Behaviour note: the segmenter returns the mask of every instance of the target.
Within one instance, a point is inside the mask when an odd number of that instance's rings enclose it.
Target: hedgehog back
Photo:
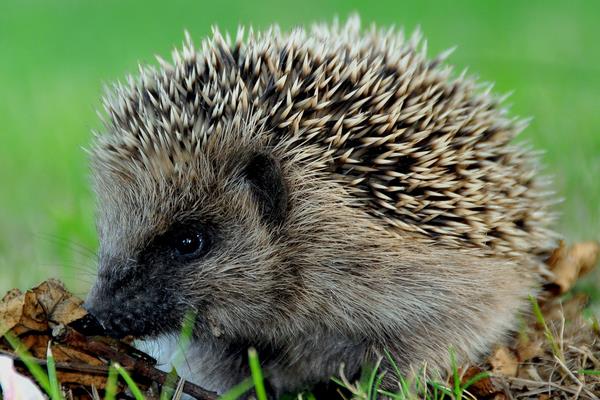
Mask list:
[[[99,137],[92,151],[97,162],[116,168],[124,162],[147,163],[158,154],[175,154],[200,152],[210,136],[252,121],[254,134],[285,158],[312,163],[318,172],[344,185],[357,204],[374,216],[392,233],[414,232],[436,243],[452,246],[470,246],[506,255],[545,254],[553,247],[555,234],[547,228],[553,218],[548,192],[548,179],[539,175],[537,156],[523,145],[512,143],[513,138],[526,127],[526,122],[509,116],[500,99],[490,93],[491,87],[463,74],[455,76],[445,60],[450,51],[429,60],[418,32],[407,39],[400,31],[371,29],[362,32],[358,19],[353,17],[344,25],[316,25],[309,30],[299,29],[283,34],[277,26],[260,33],[239,31],[235,42],[216,31],[196,49],[188,38],[183,50],[174,52],[172,64],[159,59],[160,67],[142,67],[138,78],[129,78],[127,84],[117,84],[104,101],[110,119],[106,127],[110,133]]]

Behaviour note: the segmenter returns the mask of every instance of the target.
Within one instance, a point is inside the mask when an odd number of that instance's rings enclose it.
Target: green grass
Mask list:
[[[214,24],[233,32],[238,23],[251,24],[262,29],[275,21],[285,27],[332,19],[335,14],[343,18],[353,11],[359,11],[364,23],[404,26],[410,31],[419,24],[428,39],[430,55],[457,44],[458,48],[449,61],[461,69],[466,66],[484,80],[495,81],[498,93],[516,90],[510,100],[515,114],[535,117],[522,137],[546,152],[547,172],[555,175],[557,191],[565,199],[558,228],[570,239],[599,238],[600,210],[600,116],[598,98],[600,91],[600,48],[597,44],[600,3],[593,1],[434,1],[404,2],[396,0],[369,2],[355,0],[282,2],[272,0],[255,2],[141,1],[4,0],[0,19],[0,178],[0,293],[14,286],[26,288],[48,277],[60,277],[78,294],[84,294],[93,278],[97,241],[93,221],[94,208],[85,155],[81,148],[88,144],[91,130],[100,126],[95,111],[99,106],[102,85],[136,71],[138,62],[153,62],[153,54],[168,56],[172,47],[182,43],[184,29],[188,29],[198,44]]]
[[[381,368],[381,359],[372,369],[364,368],[361,379],[356,382],[350,382],[342,377],[331,377],[334,382],[351,393],[353,399],[362,400],[375,400],[383,398],[397,400],[414,400],[418,399],[435,400],[460,400],[473,397],[468,391],[469,387],[481,380],[491,376],[487,371],[478,373],[463,383],[463,381],[454,351],[451,348],[449,352],[451,364],[451,375],[447,383],[428,377],[424,370],[410,378],[401,372],[390,353],[386,352],[386,358],[392,368],[390,372]],[[385,375],[390,373],[396,374],[392,377],[398,382],[398,390],[394,391],[385,390],[380,388],[381,383]]]
[[[56,365],[54,357],[51,348],[51,342],[49,342],[47,349],[47,354],[46,356],[47,360],[48,382],[49,380],[50,390],[49,395],[52,400],[61,400],[61,393],[60,384],[57,377]]]
[[[249,365],[254,386],[254,388],[257,400],[267,400],[267,395],[265,386],[263,373],[260,364],[257,352],[254,348],[249,348],[248,353]]]
[[[564,363],[565,358],[558,341],[551,330],[546,322],[540,307],[537,300],[533,295],[529,295],[529,299],[532,305],[533,309],[533,313],[536,318],[537,322],[543,327],[544,331],[544,335],[551,348],[554,355],[555,356]]]
[[[51,400],[61,400],[54,397],[57,394],[55,390],[58,386],[55,370],[53,362],[49,361],[47,370],[45,372],[41,366],[36,363],[32,356],[22,344],[19,339],[9,332],[6,332],[3,336],[14,350],[16,355],[21,359],[34,379],[41,388],[44,391],[49,395]],[[54,380],[50,382],[50,376]]]

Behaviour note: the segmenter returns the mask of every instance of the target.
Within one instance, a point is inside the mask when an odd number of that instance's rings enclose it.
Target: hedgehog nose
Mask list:
[[[76,326],[74,328],[87,335],[104,335],[111,336],[107,327],[105,320],[105,315],[100,311],[96,305],[96,303],[90,295],[86,300],[83,306],[89,313],[81,320],[84,323],[80,325],[78,330]]]
[[[81,332],[82,333],[90,335],[102,335],[117,338],[125,336],[122,332],[115,330],[111,320],[113,319],[111,309],[113,308],[110,302],[106,301],[106,296],[98,290],[98,286],[94,286],[88,296],[83,306],[88,312],[88,321],[94,321],[89,323],[90,327],[85,327],[83,328],[89,332]],[[91,330],[96,332],[90,333],[88,328],[94,328]]]
[[[91,335],[101,335],[108,336],[113,338],[120,339],[128,335],[125,328],[126,324],[122,323],[120,316],[113,316],[110,310],[106,308],[96,308],[88,301],[86,301],[85,307],[89,314],[85,317],[88,317],[86,326],[83,326],[84,334]]]
[[[106,330],[102,323],[92,314],[88,312],[85,316],[81,318],[70,323],[69,326],[77,331],[82,334],[89,336],[106,336]]]

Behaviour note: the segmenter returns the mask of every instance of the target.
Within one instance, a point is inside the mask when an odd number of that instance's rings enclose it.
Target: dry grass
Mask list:
[[[545,328],[536,320],[531,321],[511,348],[518,360],[517,372],[514,376],[496,375],[495,378],[504,389],[505,398],[536,399],[550,398],[555,399],[597,399],[600,394],[600,339],[597,318],[585,319],[582,314],[586,304],[586,298],[582,295],[576,295],[569,299],[551,298],[544,301],[541,307],[546,325],[552,336],[552,340],[547,337]]]

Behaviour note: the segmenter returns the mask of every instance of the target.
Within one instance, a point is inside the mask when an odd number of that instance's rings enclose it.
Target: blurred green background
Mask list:
[[[93,278],[97,242],[93,220],[94,208],[83,147],[88,144],[91,130],[100,126],[97,114],[103,85],[137,71],[137,62],[154,63],[154,54],[168,56],[172,48],[181,44],[186,28],[198,44],[214,24],[234,33],[238,23],[263,28],[274,22],[285,28],[345,17],[358,10],[364,25],[372,24],[404,26],[409,31],[420,25],[428,40],[431,55],[455,45],[459,47],[449,61],[460,69],[467,67],[486,81],[495,81],[497,93],[515,91],[509,102],[515,115],[534,117],[532,124],[521,136],[543,150],[548,172],[554,174],[558,194],[565,198],[558,228],[569,240],[600,238],[600,44],[600,1],[414,1],[258,1],[191,1],[61,0],[1,0],[0,15],[0,293],[14,286],[26,288],[48,277],[60,277],[78,294],[84,294]]]

